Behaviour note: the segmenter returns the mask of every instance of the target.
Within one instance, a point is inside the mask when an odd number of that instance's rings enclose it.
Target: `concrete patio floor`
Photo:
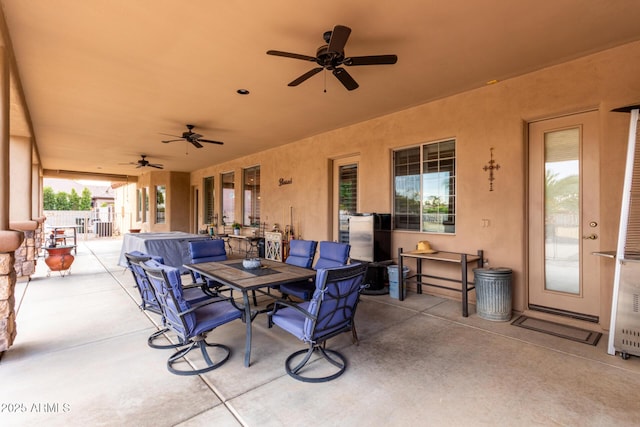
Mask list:
[[[512,326],[509,322],[490,322],[478,317],[472,305],[468,319],[461,316],[459,302],[432,296],[410,293],[403,303],[385,296],[363,296],[356,316],[360,345],[352,346],[349,333],[331,340],[328,347],[339,348],[350,360],[346,373],[334,381],[320,384],[301,383],[289,377],[284,370],[285,357],[305,345],[278,328],[268,329],[265,314],[254,321],[253,348],[250,368],[243,367],[245,325],[239,320],[216,329],[208,339],[232,347],[232,355],[223,367],[201,376],[181,377],[167,372],[166,361],[172,350],[149,349],[146,338],[157,329],[158,318],[140,311],[131,273],[116,265],[122,241],[115,239],[81,241],[71,275],[46,274],[46,265],[39,259],[38,270],[30,282],[20,281],[16,289],[18,335],[14,344],[0,359],[0,426],[308,426],[602,426],[640,426],[640,358],[623,359],[606,354],[607,335],[595,347]]]

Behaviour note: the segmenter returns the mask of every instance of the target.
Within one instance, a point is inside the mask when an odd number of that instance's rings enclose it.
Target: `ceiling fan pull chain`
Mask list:
[[[325,67],[323,71],[324,81],[324,93],[328,92],[327,91],[327,71]]]

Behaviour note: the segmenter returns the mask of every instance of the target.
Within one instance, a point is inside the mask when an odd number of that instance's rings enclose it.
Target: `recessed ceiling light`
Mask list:
[[[248,95],[250,93],[249,90],[245,89],[238,89],[237,92],[238,94],[243,95]]]
[[[486,85],[491,85],[495,84],[499,82],[497,79],[492,79],[494,80],[490,80],[486,82]]]

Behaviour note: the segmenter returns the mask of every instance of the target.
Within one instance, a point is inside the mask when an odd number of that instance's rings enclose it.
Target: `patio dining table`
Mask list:
[[[224,261],[193,264],[185,264],[184,267],[212,280],[219,282],[233,290],[241,291],[243,300],[241,308],[245,311],[246,334],[244,363],[245,367],[250,367],[250,362],[252,331],[252,322],[254,318],[261,310],[252,311],[249,299],[249,292],[275,287],[284,284],[314,278],[317,273],[313,270],[266,259],[261,259],[261,267],[256,269],[245,269],[241,259],[229,259]]]

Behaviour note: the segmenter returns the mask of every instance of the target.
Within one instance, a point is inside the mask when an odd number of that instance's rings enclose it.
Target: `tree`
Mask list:
[[[54,192],[52,188],[48,186],[43,188],[43,206],[44,210],[55,210],[56,208],[56,197]]]
[[[82,192],[80,203],[80,210],[90,210],[91,208],[91,192],[85,187]]]
[[[58,192],[55,196],[55,210],[70,210],[70,206],[69,195],[65,192]]]
[[[69,198],[70,210],[80,210],[80,197],[74,188],[72,188],[71,191]]]
[[[81,197],[75,189],[71,189],[71,194],[62,191],[55,193],[51,187],[48,186],[43,188],[43,210],[85,210],[87,211],[91,209],[91,193],[88,188],[84,187]]]

